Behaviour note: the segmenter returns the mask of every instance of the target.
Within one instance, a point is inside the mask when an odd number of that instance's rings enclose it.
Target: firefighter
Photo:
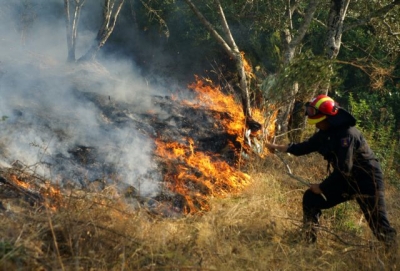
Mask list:
[[[322,209],[328,209],[347,201],[355,199],[360,207],[371,230],[378,240],[384,242],[386,248],[397,248],[396,231],[390,224],[387,216],[384,197],[384,185],[383,176],[380,164],[361,133],[355,126],[356,120],[350,113],[342,108],[331,98],[325,95],[319,95],[306,104],[306,114],[308,124],[316,125],[318,131],[307,140],[300,143],[292,143],[285,145],[267,143],[267,147],[272,151],[276,150],[293,154],[297,156],[304,155],[314,152],[321,154],[328,163],[328,170],[330,174],[319,184],[311,184],[308,190],[303,194],[303,221],[306,231],[306,241],[313,243],[317,240],[316,229]]]

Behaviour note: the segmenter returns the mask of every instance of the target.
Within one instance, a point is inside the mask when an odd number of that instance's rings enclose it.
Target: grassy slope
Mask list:
[[[12,212],[0,212],[0,268],[4,270],[192,270],[386,270],[390,270],[382,249],[372,236],[355,203],[346,203],[324,212],[321,231],[316,245],[307,245],[301,241],[301,200],[304,187],[286,175],[280,161],[271,155],[262,161],[254,161],[248,170],[254,181],[243,193],[222,199],[211,199],[212,210],[201,215],[174,219],[168,219],[150,214],[143,209],[134,210],[123,201],[117,191],[111,186],[100,193],[86,193],[75,191],[64,197],[63,206],[54,212],[37,210],[29,207],[21,200],[2,200],[5,206],[9,206]],[[288,157],[293,173],[304,178],[317,180],[322,178],[325,167],[324,161],[319,167],[313,166],[320,161],[319,157],[312,156],[303,158]],[[400,225],[399,191],[387,186],[387,207],[392,224],[398,229]],[[366,245],[369,239],[372,247]]]

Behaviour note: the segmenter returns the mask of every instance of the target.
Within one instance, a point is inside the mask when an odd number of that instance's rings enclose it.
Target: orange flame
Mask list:
[[[60,189],[56,188],[49,184],[44,184],[46,185],[38,189],[29,183],[24,181],[20,180],[18,176],[11,174],[10,177],[13,183],[17,186],[25,190],[28,190],[32,192],[36,192],[36,190],[39,190],[38,194],[42,195],[44,197],[45,201],[43,204],[48,208],[54,211],[57,209],[56,205],[60,205],[62,201],[62,195]]]
[[[29,189],[31,188],[29,184],[18,179],[16,175],[11,175],[11,178],[14,183],[20,187],[22,187],[24,189]]]
[[[186,138],[180,141],[186,143],[168,142],[163,142],[160,140],[156,140],[156,153],[162,157],[169,161],[164,178],[164,182],[167,188],[176,193],[181,195],[186,201],[184,208],[184,213],[195,213],[199,211],[206,211],[210,209],[207,199],[208,196],[222,197],[232,193],[236,193],[241,191],[249,184],[251,180],[250,176],[236,169],[223,160],[216,154],[207,153],[197,150],[194,142],[192,138]],[[214,86],[210,80],[203,81],[196,77],[196,81],[188,86],[198,94],[195,102],[191,101],[182,101],[183,104],[196,108],[203,107],[210,111],[215,112],[214,116],[223,127],[228,134],[235,136],[236,140],[244,146],[244,134],[246,129],[245,116],[242,108],[233,95],[225,95],[218,86]],[[264,122],[263,112],[254,108],[253,113],[253,119],[260,123]]]
[[[175,143],[164,143],[156,140],[157,148],[156,152],[163,157],[173,161],[174,164],[177,164],[177,168],[165,175],[165,182],[167,187],[172,191],[182,195],[186,199],[185,213],[194,213],[200,210],[205,211],[209,210],[206,197],[209,196],[223,196],[229,193],[241,191],[250,181],[250,176],[235,169],[224,161],[219,161],[215,159],[203,152],[198,151],[194,152],[194,143],[192,139],[187,138],[188,146],[183,144]]]
[[[243,60],[243,64],[245,72],[249,78],[254,78],[256,77],[254,73],[253,74],[253,69],[246,58],[244,57],[245,53],[243,52],[241,52],[242,60]]]
[[[224,126],[227,133],[238,136],[238,141],[243,143],[243,136],[245,120],[245,116],[242,107],[236,101],[233,95],[226,95],[222,93],[221,89],[217,86],[213,86],[211,81],[208,81],[208,85],[197,77],[196,76],[196,81],[188,86],[189,88],[195,91],[198,95],[197,99],[198,101],[197,103],[188,101],[184,101],[185,104],[190,106],[197,107],[201,106],[206,107],[216,112],[225,113],[229,113],[229,118],[219,119]]]

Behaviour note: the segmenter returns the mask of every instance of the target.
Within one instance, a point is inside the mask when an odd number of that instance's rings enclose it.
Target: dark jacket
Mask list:
[[[336,116],[326,118],[332,127],[328,130],[324,131],[320,130],[307,140],[303,142],[295,144],[290,144],[287,152],[297,156],[308,154],[314,152],[320,153],[333,169],[332,175],[341,175],[342,178],[351,179],[355,179],[363,172],[370,172],[376,170],[376,156],[370,148],[360,131],[354,127],[356,123],[355,117],[340,107],[339,112]]]

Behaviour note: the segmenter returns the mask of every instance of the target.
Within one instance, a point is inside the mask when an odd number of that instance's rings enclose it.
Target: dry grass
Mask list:
[[[322,219],[322,228],[316,245],[305,244],[301,237],[301,200],[304,187],[287,176],[280,161],[272,155],[262,161],[254,161],[248,171],[255,181],[242,193],[222,199],[217,198],[211,199],[212,210],[204,214],[173,219],[156,216],[143,209],[136,209],[126,203],[114,188],[110,187],[99,193],[72,192],[64,197],[63,204],[55,211],[31,208],[19,200],[2,201],[4,205],[9,205],[10,211],[1,212],[0,229],[0,269],[5,270],[391,270],[382,249],[370,233],[356,205],[349,203],[326,211]],[[316,180],[322,179],[325,163],[315,166],[319,158],[311,156],[306,158],[288,158],[294,174]],[[399,191],[388,187],[387,196],[388,211],[393,224],[398,230],[400,225]]]

